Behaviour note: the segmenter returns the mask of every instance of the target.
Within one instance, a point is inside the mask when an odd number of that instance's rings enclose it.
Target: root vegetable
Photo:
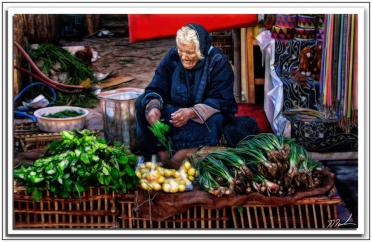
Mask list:
[[[186,186],[182,184],[181,183],[178,187],[179,192],[184,192],[186,190]]]
[[[187,173],[188,173],[189,176],[194,176],[196,172],[196,169],[194,168],[190,168]]]
[[[186,170],[184,171],[188,171],[191,167],[191,163],[189,161],[185,161],[183,165],[183,168]]]

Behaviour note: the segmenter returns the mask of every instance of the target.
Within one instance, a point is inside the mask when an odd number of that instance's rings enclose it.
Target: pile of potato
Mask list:
[[[163,191],[169,193],[185,192],[186,191],[192,190],[192,182],[198,177],[198,173],[188,160],[185,161],[178,170],[174,169],[168,169],[160,166],[155,162],[146,162],[142,164],[137,167],[136,175],[140,180],[140,182],[142,189],[150,191],[152,190],[157,191]]]

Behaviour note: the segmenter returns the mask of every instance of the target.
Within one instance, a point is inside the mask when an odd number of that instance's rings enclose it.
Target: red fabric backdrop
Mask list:
[[[238,113],[234,116],[249,116],[255,119],[257,122],[259,129],[260,133],[273,133],[270,124],[267,119],[263,106],[263,105],[241,103],[240,103],[238,105]]]
[[[207,31],[211,32],[253,26],[257,24],[257,14],[129,14],[128,19],[130,39],[131,43],[147,40],[175,36],[178,29],[189,23],[196,23],[201,25],[206,28]]]

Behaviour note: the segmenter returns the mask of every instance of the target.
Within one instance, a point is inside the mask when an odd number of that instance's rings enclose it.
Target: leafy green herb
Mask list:
[[[30,53],[31,58],[36,61],[42,64],[41,71],[48,76],[52,76],[52,72],[68,72],[68,76],[66,84],[79,85],[83,81],[89,78],[94,82],[98,81],[94,76],[92,70],[86,65],[73,56],[66,50],[61,47],[51,44],[44,44],[46,45],[41,45]]]
[[[148,127],[151,132],[156,136],[161,144],[162,145],[167,149],[169,155],[171,155],[172,151],[171,142],[166,136],[166,133],[169,132],[169,126],[159,121],[156,121],[153,126],[150,126]]]
[[[51,114],[52,113],[47,114],[43,114],[42,117],[51,118],[67,118],[80,116],[84,114],[84,113],[81,109],[80,111],[68,110],[64,110],[59,112],[58,112]]]
[[[112,189],[117,192],[121,190],[122,192],[126,193],[128,189],[132,188],[138,184],[138,180],[135,174],[135,168],[137,161],[136,156],[131,154],[127,151],[127,147],[116,144],[112,147],[108,146],[104,140],[96,137],[89,130],[75,131],[62,131],[62,139],[52,142],[47,148],[42,158],[37,160],[31,165],[27,167],[22,166],[14,171],[14,176],[18,183],[27,187],[27,192],[32,194],[34,199],[38,201],[42,196],[41,189],[46,188],[55,196],[66,198],[72,196],[77,197],[89,187],[105,186],[106,190]]]

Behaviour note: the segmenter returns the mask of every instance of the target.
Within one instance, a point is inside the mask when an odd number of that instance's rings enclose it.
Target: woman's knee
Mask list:
[[[214,114],[206,121],[208,125],[216,125],[216,127],[222,127],[224,118],[222,114],[220,113],[216,113]]]

